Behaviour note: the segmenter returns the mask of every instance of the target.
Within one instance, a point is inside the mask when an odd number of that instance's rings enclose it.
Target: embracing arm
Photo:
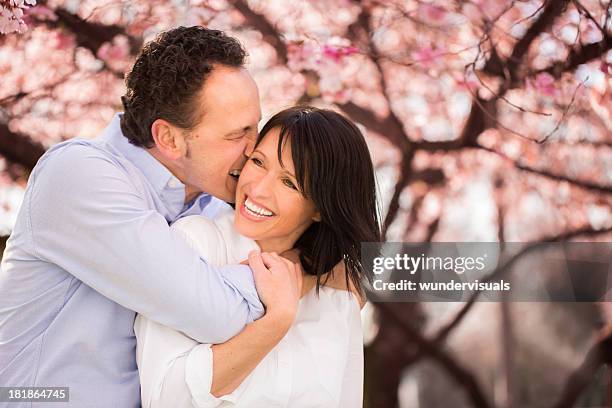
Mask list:
[[[181,334],[139,316],[136,321],[135,332],[138,340],[137,357],[141,386],[143,408],[156,408],[192,406],[200,408],[215,408],[224,401],[235,401],[235,396],[231,395],[251,372],[282,338],[290,326],[291,321],[281,314],[268,313],[260,319],[250,324],[238,335],[226,342],[218,345],[198,344]]]
[[[150,209],[143,192],[125,170],[102,152],[90,146],[73,145],[64,148],[41,160],[40,167],[30,181],[32,190],[31,200],[23,204],[29,213],[32,243],[37,256],[41,259],[59,266],[108,298],[153,320],[186,333],[201,342],[223,342],[230,338],[263,313],[263,308],[258,298],[251,272],[247,266],[237,266],[218,268],[206,263],[176,233],[172,232],[163,216],[156,211]]]
[[[143,407],[148,408],[166,407],[177,395],[190,395],[192,405],[201,408],[215,407],[224,401],[233,401],[236,397],[229,394],[236,390],[248,376],[285,335],[294,318],[301,291],[301,272],[297,266],[293,265],[293,271],[289,273],[284,268],[288,262],[272,254],[260,254],[254,252],[249,255],[250,264],[263,267],[265,262],[266,268],[254,267],[254,273],[263,301],[267,306],[267,311],[265,316],[249,325],[240,333],[225,343],[216,345],[196,344],[185,336],[155,323],[138,318],[135,327],[136,336],[138,340],[137,359],[142,387]],[[269,276],[261,276],[258,271],[263,271]]]

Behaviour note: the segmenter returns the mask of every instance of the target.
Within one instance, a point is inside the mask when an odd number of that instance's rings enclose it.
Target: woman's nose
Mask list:
[[[274,176],[272,172],[266,172],[266,174],[261,176],[259,179],[253,181],[251,185],[251,190],[249,194],[254,197],[267,197],[271,195],[272,187],[273,189]]]

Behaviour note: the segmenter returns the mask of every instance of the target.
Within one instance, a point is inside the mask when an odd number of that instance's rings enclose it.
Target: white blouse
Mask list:
[[[314,289],[308,292],[300,301],[295,320],[286,335],[235,391],[218,399],[210,393],[213,369],[213,358],[210,344],[200,344],[179,332],[138,315],[134,326],[137,339],[137,361],[141,383],[142,406],[146,408],[167,407],[241,407],[256,408],[289,407],[362,408],[363,380],[363,353],[360,309],[357,299],[349,292],[321,286],[318,298]],[[185,217],[172,226],[209,262],[217,265],[236,264],[246,259],[250,250],[259,248],[255,242],[238,234],[233,225],[233,211],[228,210],[215,220],[200,216]]]

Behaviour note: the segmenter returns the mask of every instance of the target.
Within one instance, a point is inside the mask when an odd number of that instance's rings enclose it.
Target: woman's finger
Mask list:
[[[260,252],[256,251],[251,251],[249,254],[248,259],[249,265],[253,271],[254,274],[259,274],[267,272],[268,270],[266,267],[262,258],[262,254]]]

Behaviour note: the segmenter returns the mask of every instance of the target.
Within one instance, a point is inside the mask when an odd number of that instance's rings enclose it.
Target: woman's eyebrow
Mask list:
[[[297,178],[294,174],[289,171],[283,166],[282,167],[283,171],[282,172],[284,175],[288,175],[292,177],[293,179],[297,180]],[[261,151],[257,149],[256,148],[253,152],[253,154],[255,153],[259,154],[264,157],[262,158],[267,158],[267,156]]]
[[[297,177],[292,173],[284,167],[283,168],[282,174],[283,173],[285,175],[291,176],[293,179],[297,180]]]

